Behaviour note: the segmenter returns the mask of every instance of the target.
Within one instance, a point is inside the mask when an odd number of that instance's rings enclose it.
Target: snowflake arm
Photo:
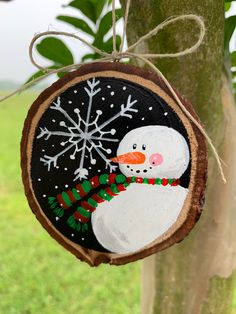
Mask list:
[[[40,133],[37,137],[37,139],[41,138],[45,136],[45,140],[47,140],[52,136],[59,136],[72,137],[72,133],[59,131],[51,131],[46,128],[47,127],[43,128],[40,127]],[[74,134],[74,137],[80,137],[82,136],[78,134]]]
[[[138,111],[137,109],[133,109],[132,107],[137,101],[138,100],[131,101],[131,96],[130,94],[127,100],[127,104],[126,105],[122,104],[121,107],[121,111],[120,115],[123,116],[125,116],[131,119],[132,118],[132,114],[128,114],[125,112],[133,112],[137,113]]]
[[[74,125],[76,129],[77,129],[79,133],[82,133],[79,127],[79,126],[68,114],[61,106],[61,101],[60,97],[58,97],[56,102],[53,102],[53,104],[50,108],[54,110],[56,110],[62,113],[65,118]]]
[[[101,136],[100,137],[92,136],[89,138],[92,140],[99,140],[111,142],[119,142],[119,139],[106,138]]]
[[[116,114],[112,117],[103,123],[99,126],[95,127],[97,128],[93,130],[89,133],[90,136],[97,132],[101,132],[102,129],[118,118],[118,117],[123,116],[130,118],[132,118],[132,114],[128,114],[128,112],[132,113],[133,112],[137,113],[138,111],[137,109],[133,109],[132,107],[136,102],[137,104],[137,100],[135,100],[131,101],[131,95],[129,95],[127,101],[126,105],[122,104],[121,106],[121,110]]]
[[[76,151],[78,151],[77,148],[78,147],[77,144],[83,139],[79,139],[77,142],[73,143],[65,148],[65,149],[60,152],[54,156],[52,156],[44,155],[43,158],[40,158],[40,162],[41,160],[44,164],[44,165],[48,166],[48,172],[50,169],[52,164],[54,168],[55,166],[56,168],[57,164],[58,158],[65,153],[75,146],[76,146]]]
[[[92,146],[97,152],[100,156],[105,162],[106,166],[106,169],[109,168],[110,172],[115,171],[117,167],[118,166],[115,166],[111,164],[111,160],[107,159],[107,158],[103,153],[101,150],[102,149],[106,151],[107,153],[108,151],[109,150],[105,150],[100,142],[99,145],[96,144],[90,140],[90,142]]]
[[[85,127],[85,133],[87,133],[89,125],[90,118],[93,101],[93,98],[97,93],[101,91],[101,88],[94,89],[100,82],[99,80],[96,81],[94,77],[92,80],[92,82],[88,80],[87,83],[90,88],[89,90],[87,87],[84,88],[89,98],[89,103],[88,107],[86,120]]]

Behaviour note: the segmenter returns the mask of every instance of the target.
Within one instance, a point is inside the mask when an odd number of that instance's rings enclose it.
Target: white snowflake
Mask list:
[[[65,119],[65,121],[61,121],[59,125],[65,129],[52,132],[45,127],[40,129],[40,133],[37,137],[37,139],[43,138],[47,140],[52,136],[59,136],[69,139],[61,142],[60,145],[64,148],[54,156],[45,155],[39,159],[48,167],[48,171],[50,171],[51,167],[57,167],[58,159],[67,152],[72,151],[70,155],[70,159],[75,159],[76,154],[80,152],[81,153],[80,157],[79,168],[74,171],[75,176],[74,180],[80,179],[86,179],[88,176],[88,171],[84,166],[85,157],[86,151],[90,158],[90,163],[94,165],[97,162],[93,155],[95,151],[103,161],[104,159],[106,170],[107,168],[112,172],[117,168],[105,154],[111,154],[111,149],[104,147],[106,142],[117,142],[120,140],[113,138],[107,136],[110,135],[115,135],[116,131],[113,127],[109,130],[104,130],[107,126],[120,117],[132,118],[132,114],[138,112],[138,110],[133,108],[134,104],[137,103],[137,100],[132,100],[130,95],[129,95],[125,104],[121,104],[119,112],[112,116],[103,123],[99,124],[99,117],[104,113],[100,110],[97,110],[95,119],[91,120],[91,111],[92,109],[94,96],[100,92],[102,88],[98,87],[100,81],[94,78],[87,81],[87,87],[83,87],[88,97],[88,105],[87,109],[86,120],[81,117],[79,107],[74,110],[77,116],[77,121],[70,116],[61,106],[61,101],[60,97],[51,105],[51,109],[60,112]]]

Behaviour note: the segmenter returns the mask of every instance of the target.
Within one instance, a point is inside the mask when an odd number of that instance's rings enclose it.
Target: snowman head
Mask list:
[[[119,145],[117,152],[117,157],[111,159],[114,162],[119,163],[120,171],[126,176],[136,176],[146,178],[179,178],[188,167],[190,157],[188,145],[184,137],[177,131],[166,126],[158,126],[146,126],[137,128],[132,130],[124,136]]]

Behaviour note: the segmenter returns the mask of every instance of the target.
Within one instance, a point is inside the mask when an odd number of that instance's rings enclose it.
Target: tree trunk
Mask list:
[[[185,314],[209,313],[218,314],[234,313],[233,295],[235,283],[233,271],[236,265],[236,189],[236,118],[230,78],[224,70],[223,44],[224,30],[224,0],[136,0],[131,2],[130,14],[127,32],[129,45],[134,43],[139,37],[152,29],[156,24],[173,15],[193,13],[202,16],[206,25],[207,32],[204,42],[198,51],[188,56],[174,59],[159,59],[155,63],[171,82],[193,105],[223,159],[227,165],[225,171],[227,178],[227,185],[223,183],[217,170],[216,163],[210,152],[206,200],[202,217],[190,235],[180,243],[143,261],[142,278],[142,313]],[[136,52],[175,52],[190,46],[197,40],[198,30],[191,22],[181,22],[176,25],[170,27],[137,48]],[[124,9],[125,0],[121,3]]]

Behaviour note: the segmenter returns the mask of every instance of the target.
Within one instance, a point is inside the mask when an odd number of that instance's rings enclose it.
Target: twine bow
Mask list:
[[[162,79],[173,96],[178,105],[184,113],[197,127],[206,139],[212,150],[218,165],[218,166],[223,182],[226,183],[226,179],[222,167],[222,162],[213,143],[204,129],[201,125],[191,114],[185,107],[181,100],[172,87],[164,75],[149,59],[166,58],[176,58],[191,54],[197,50],[201,44],[205,35],[206,29],[202,18],[193,14],[180,15],[171,17],[159,24],[146,34],[137,40],[138,41],[130,46],[124,51],[124,47],[125,37],[128,20],[130,4],[131,0],[127,0],[126,9],[124,19],[124,25],[119,50],[116,49],[116,27],[115,4],[115,0],[112,0],[112,15],[113,47],[113,51],[109,53],[99,49],[91,44],[81,37],[72,33],[55,31],[49,31],[40,33],[34,36],[29,47],[29,55],[31,62],[39,69],[46,73],[45,74],[24,85],[17,90],[2,98],[0,101],[1,102],[12,96],[29,88],[50,75],[62,72],[68,72],[79,68],[85,63],[77,63],[56,69],[49,69],[38,64],[33,57],[33,49],[36,41],[40,38],[48,35],[63,36],[70,37],[78,40],[89,47],[103,58],[88,63],[101,62],[106,62],[110,61],[117,62],[125,58],[140,60],[146,64]],[[197,42],[187,49],[174,53],[157,53],[153,54],[149,53],[135,53],[134,51],[136,47],[156,34],[168,26],[179,21],[188,21],[186,20],[195,22],[199,28],[199,34]]]

